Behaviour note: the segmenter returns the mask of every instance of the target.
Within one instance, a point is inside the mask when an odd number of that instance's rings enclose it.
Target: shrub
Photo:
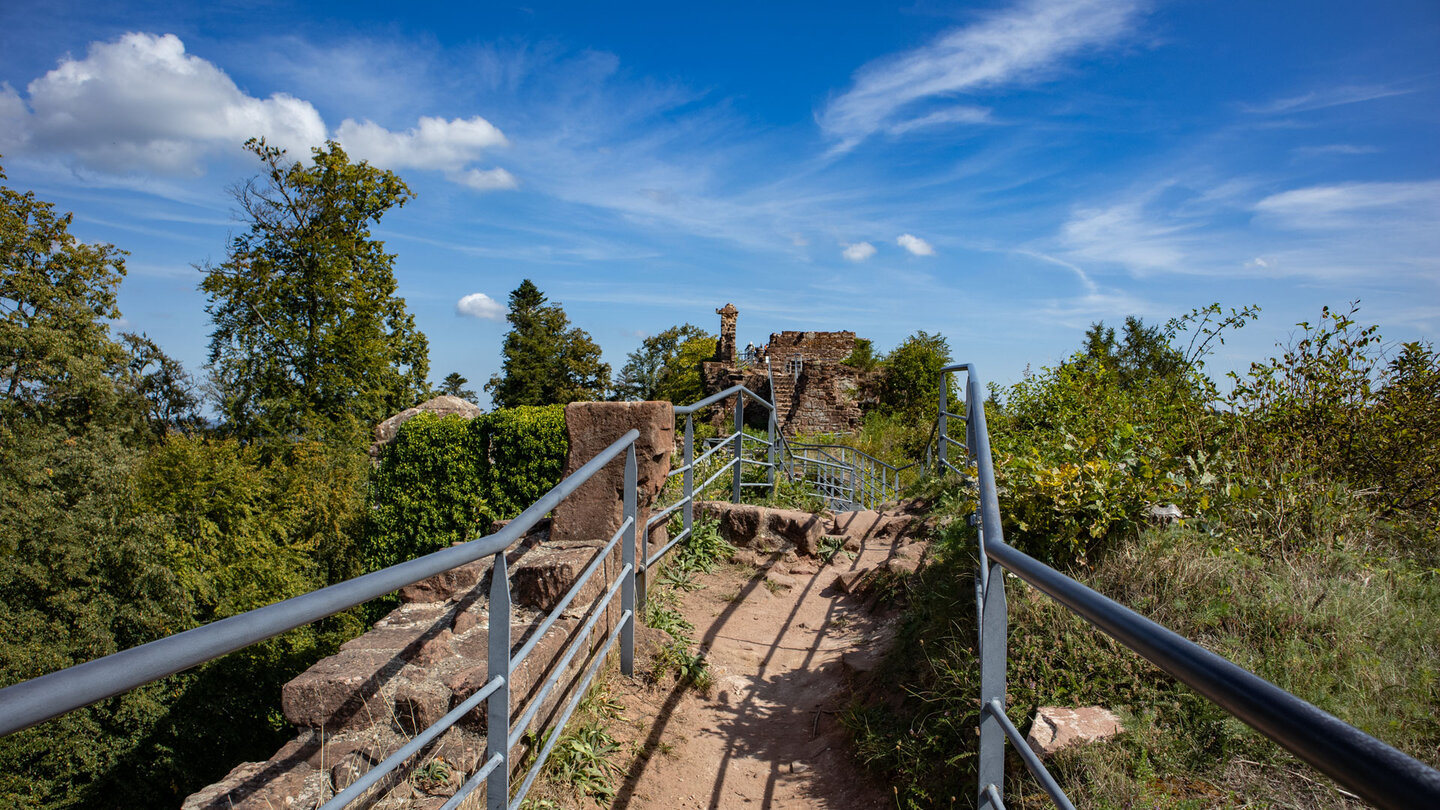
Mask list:
[[[440,417],[423,413],[407,421],[384,453],[371,478],[369,522],[365,534],[363,555],[366,566],[373,571],[479,536],[493,520],[513,518],[560,481],[568,449],[563,405],[505,408],[467,421],[457,416]]]

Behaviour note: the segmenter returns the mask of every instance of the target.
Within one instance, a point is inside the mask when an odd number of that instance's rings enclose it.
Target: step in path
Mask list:
[[[701,579],[704,588],[684,594],[683,610],[709,663],[714,683],[708,695],[672,684],[660,689],[621,679],[613,689],[624,707],[624,730],[635,753],[613,807],[658,810],[750,808],[892,808],[894,792],[867,776],[857,763],[839,720],[852,680],[874,669],[888,648],[898,616],[875,605],[863,586],[866,579],[882,569],[911,574],[927,557],[932,526],[915,515],[901,512],[855,512],[839,514],[826,528],[846,546],[826,564],[808,548],[786,548],[783,542],[761,539],[738,551],[732,563]]]

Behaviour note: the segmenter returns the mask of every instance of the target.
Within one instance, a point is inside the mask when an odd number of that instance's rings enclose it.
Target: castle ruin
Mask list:
[[[859,371],[841,363],[854,352],[855,332],[787,331],[772,333],[766,346],[737,349],[737,308],[728,303],[715,312],[721,316],[721,329],[715,358],[702,364],[702,376],[707,396],[739,383],[775,402],[780,430],[787,436],[852,432],[859,429],[861,419]],[[761,426],[767,421],[763,409],[747,409],[746,420]],[[716,423],[725,421],[727,411],[720,409]]]

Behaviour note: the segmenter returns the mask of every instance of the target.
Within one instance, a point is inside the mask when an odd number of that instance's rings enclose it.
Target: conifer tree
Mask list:
[[[602,362],[600,348],[584,330],[571,326],[563,308],[557,304],[546,304],[546,297],[531,280],[525,279],[509,296],[508,320],[512,327],[504,339],[502,373],[493,376],[485,386],[496,409],[527,405],[545,405],[603,399],[609,386],[610,366]]]

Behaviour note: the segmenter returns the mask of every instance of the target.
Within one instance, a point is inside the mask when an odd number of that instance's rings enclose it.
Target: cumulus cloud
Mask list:
[[[504,321],[508,310],[498,302],[483,293],[473,293],[464,296],[457,301],[456,308],[457,315],[495,321]]]
[[[56,68],[27,85],[29,113],[22,118],[23,139],[35,148],[71,154],[84,166],[111,172],[146,170],[174,174],[199,173],[205,154],[220,148],[231,148],[256,135],[286,149],[301,150],[324,142],[326,133],[322,118],[310,103],[279,92],[263,100],[244,94],[224,72],[206,60],[188,54],[178,36],[129,33],[114,42],[92,42],[84,59],[64,58]],[[0,103],[12,111],[14,101]]]
[[[897,244],[916,256],[933,256],[935,253],[933,246],[925,240],[907,233],[900,235],[897,239]]]
[[[174,34],[129,33],[112,42],[92,42],[83,59],[65,57],[56,68],[29,83],[25,100],[10,85],[0,85],[0,147],[10,152],[39,151],[70,156],[81,166],[111,173],[138,171],[185,175],[202,174],[207,156],[233,150],[250,137],[260,137],[299,156],[333,136],[355,156],[389,169],[442,170],[452,181],[481,190],[514,188],[516,179],[503,169],[471,169],[485,149],[507,145],[502,132],[483,117],[448,120],[423,116],[415,127],[399,133],[369,121],[345,120],[332,136],[313,104],[282,92],[262,99],[248,95],[217,65],[186,52],[184,43]]]
[[[858,262],[863,261],[873,256],[877,252],[875,247],[869,242],[862,241],[858,243],[847,245],[843,248],[842,255],[848,260]]]
[[[1034,81],[1053,71],[1061,60],[1112,43],[1132,30],[1140,9],[1139,0],[1025,0],[1011,8],[989,15],[975,24],[947,31],[926,45],[866,64],[856,72],[852,88],[829,102],[817,118],[822,129],[838,142],[837,150],[847,150],[875,132],[887,129],[897,134],[922,126],[987,120],[989,114],[976,108],[954,107],[939,112],[915,109],[924,103],[991,88]]]
[[[469,119],[446,120],[435,117],[420,117],[418,126],[405,132],[393,132],[370,121],[358,122],[346,119],[336,131],[336,138],[352,155],[365,159],[378,166],[393,169],[409,168],[454,171],[480,158],[482,150],[507,144],[506,138],[499,129],[483,118],[476,116]]]

